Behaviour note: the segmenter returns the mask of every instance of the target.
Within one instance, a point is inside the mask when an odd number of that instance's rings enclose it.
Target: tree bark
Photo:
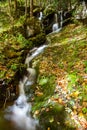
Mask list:
[[[14,20],[13,22],[12,12],[11,14],[12,9],[11,0],[8,0],[8,10],[11,23],[11,26],[13,26],[13,25]]]
[[[69,5],[70,3],[70,10],[72,10],[72,4],[71,0],[70,0]]]
[[[33,0],[30,0],[30,17],[33,17]]]
[[[29,1],[25,0],[25,16],[27,16],[27,2]]]
[[[17,10],[17,0],[14,0],[14,7],[16,13]]]
[[[8,0],[8,4],[9,16],[11,16],[11,0]]]

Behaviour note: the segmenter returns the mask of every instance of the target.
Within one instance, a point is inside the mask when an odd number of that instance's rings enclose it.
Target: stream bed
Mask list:
[[[34,68],[30,67],[30,63],[32,60],[34,58],[42,52],[43,52],[43,50],[48,46],[44,45],[38,48],[33,52],[32,53],[31,55],[27,55],[26,60],[25,58],[25,63],[27,67],[26,72],[27,70],[27,75],[24,75],[22,80],[19,81],[19,97],[16,99],[12,105],[9,105],[5,108],[7,109],[1,109],[0,112],[0,130],[34,130],[39,129],[39,122],[38,120],[33,118],[31,115],[31,110],[32,106],[30,102],[26,101],[28,100],[28,98],[25,93],[25,87],[29,87],[34,84],[35,77],[36,73]]]

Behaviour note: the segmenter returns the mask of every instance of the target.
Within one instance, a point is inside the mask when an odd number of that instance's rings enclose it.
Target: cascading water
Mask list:
[[[57,16],[58,17],[56,13],[55,15],[55,22],[52,27],[52,31],[54,32],[58,32],[62,29],[63,23],[63,18],[62,11],[59,12],[60,18],[60,28],[59,26],[57,18],[58,20]]]
[[[59,27],[58,22],[58,17],[56,13],[55,16],[55,22],[52,27],[52,31],[54,32],[54,31],[58,30]]]
[[[52,29],[53,32],[58,30],[59,26],[58,28],[58,23],[54,23],[56,24],[53,24]]]
[[[44,45],[40,47],[35,50],[35,52],[33,52],[29,57],[29,53],[26,58],[25,63],[27,66],[27,73],[30,74],[26,76],[25,74],[22,81],[21,79],[19,82],[19,96],[17,100],[15,101],[13,105],[8,107],[5,111],[6,112],[5,117],[5,119],[9,121],[10,123],[11,121],[11,126],[7,128],[9,128],[9,130],[36,130],[36,128],[38,125],[38,120],[32,118],[30,113],[31,111],[31,103],[29,103],[27,102],[27,98],[25,94],[24,87],[26,87],[27,85],[27,87],[31,86],[34,82],[36,73],[34,69],[29,67],[29,65],[33,58],[34,58],[42,52],[47,46],[48,45]],[[8,129],[3,129],[6,130]]]
[[[43,14],[41,11],[40,14],[39,20],[42,20]]]

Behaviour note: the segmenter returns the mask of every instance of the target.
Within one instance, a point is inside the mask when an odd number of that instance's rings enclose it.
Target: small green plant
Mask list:
[[[82,111],[85,115],[87,112],[87,108],[85,106],[83,109],[82,107]]]
[[[19,33],[16,38],[18,43],[20,43],[23,48],[29,47],[28,48],[32,46],[32,42],[24,38],[22,34]]]
[[[6,71],[2,70],[0,73],[0,78],[4,78]]]
[[[43,86],[44,85],[48,83],[48,77],[44,77],[39,80],[39,85]]]
[[[18,66],[17,64],[13,64],[12,63],[11,68],[13,71],[17,70]]]
[[[71,73],[70,75],[69,73],[67,77],[68,81],[68,88],[71,90],[73,90],[73,87],[77,84],[78,76],[77,77],[76,73]]]
[[[44,76],[40,76],[42,77],[38,77],[37,83],[38,81],[38,86],[39,90],[38,88],[38,93],[42,93],[43,94],[39,96],[37,93],[37,97],[35,94],[35,106],[34,104],[33,109],[34,111],[42,108],[43,107],[47,108],[50,104],[49,102],[48,104],[48,101],[54,93],[55,86],[55,82],[53,81],[55,81],[55,77],[53,76],[48,76],[50,77],[46,76],[47,77]]]

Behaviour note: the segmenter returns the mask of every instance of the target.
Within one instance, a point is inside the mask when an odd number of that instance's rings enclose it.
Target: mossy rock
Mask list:
[[[34,45],[38,46],[44,44],[46,40],[46,35],[43,33],[41,33],[37,35],[35,37],[29,38],[30,42],[31,40],[33,44]]]
[[[37,6],[33,11],[34,16],[37,16],[39,14],[40,10],[39,6],[38,8]]]
[[[57,130],[58,127],[62,129],[61,124],[63,127],[64,123],[64,116],[65,118],[63,106],[59,105],[56,105],[54,106],[47,107],[49,108],[45,110],[41,113],[40,118],[40,122],[44,129],[45,130],[49,128],[50,126],[50,129],[55,130]],[[47,110],[49,111],[46,111]]]
[[[39,20],[37,18],[33,17],[29,18],[28,17],[25,23],[25,29],[28,25],[29,28],[33,30],[33,36],[34,36],[42,32],[41,24]]]
[[[46,26],[45,29],[45,33],[48,34],[52,32],[52,25],[48,25],[50,26]]]
[[[73,126],[70,126],[65,123],[65,119],[67,115],[66,111],[65,110],[64,106],[54,102],[51,102],[49,105],[49,102],[47,108],[46,106],[42,107],[40,107],[42,108],[38,110],[35,112],[39,114],[36,115],[38,115],[39,123],[41,127],[42,130],[48,130],[46,129],[55,130],[75,130],[77,129]]]

